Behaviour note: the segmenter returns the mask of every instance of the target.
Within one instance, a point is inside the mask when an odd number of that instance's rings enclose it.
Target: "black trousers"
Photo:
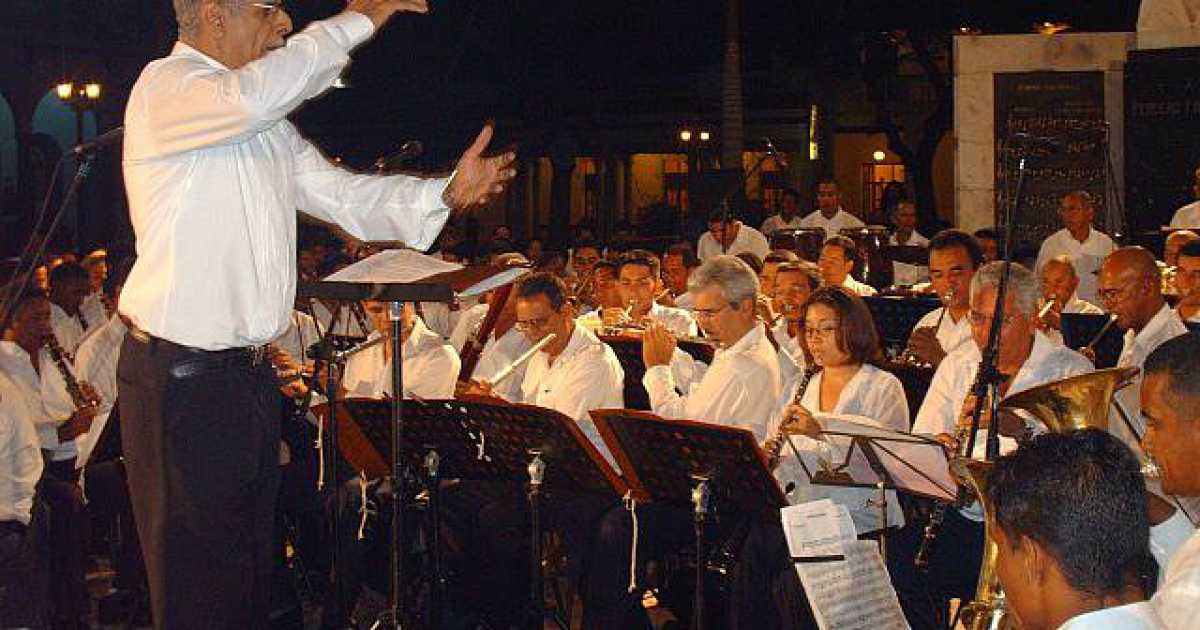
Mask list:
[[[985,535],[984,524],[964,518],[957,509],[950,508],[947,513],[929,554],[929,567],[924,571],[916,568],[915,559],[924,534],[926,519],[913,519],[892,537],[888,555],[888,569],[901,605],[911,627],[915,630],[939,630],[945,627],[949,598],[959,598],[965,603],[973,597],[981,565]]]
[[[0,628],[45,628],[49,625],[48,599],[50,575],[50,567],[47,561],[49,543],[48,510],[44,504],[35,499],[31,511],[31,519],[28,527],[23,527],[14,522],[0,523],[0,571],[5,577],[4,588],[0,594]]]
[[[156,628],[254,629],[266,627],[269,613],[274,511],[279,478],[279,391],[269,363],[222,355],[220,360],[162,340],[141,341],[130,333],[123,344],[117,369],[123,445],[130,493],[150,589],[152,612]]]
[[[94,514],[114,519],[117,526],[118,538],[113,560],[116,573],[115,585],[118,590],[135,593],[144,593],[146,589],[146,577],[136,530],[123,464],[118,461],[110,461],[88,466],[86,470],[86,487],[88,502],[88,510]]]
[[[51,578],[50,587],[51,618],[53,622],[73,622],[85,620],[90,613],[90,601],[85,579],[88,557],[88,547],[90,538],[89,523],[83,495],[78,483],[78,472],[75,468],[76,459],[46,463],[36,494],[49,509],[49,551],[47,559]]]

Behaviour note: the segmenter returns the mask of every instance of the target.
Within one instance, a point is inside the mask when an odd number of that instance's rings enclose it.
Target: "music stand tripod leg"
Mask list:
[[[707,477],[693,475],[693,479],[697,482],[692,491],[691,500],[692,500],[696,543],[695,551],[696,555],[696,564],[693,621],[693,630],[705,630],[705,580],[707,568],[707,547],[706,532],[707,518],[711,509],[712,492]]]
[[[530,577],[529,610],[528,614],[532,627],[540,628],[547,617],[563,630],[568,630],[568,625],[546,606],[542,570],[541,526],[540,521],[540,501],[546,466],[540,450],[532,450],[528,453],[533,456],[527,467],[529,478],[527,495],[530,514],[530,552],[529,565]]]
[[[433,621],[433,627],[440,627],[444,618],[443,603],[445,599],[445,579],[442,563],[442,542],[440,518],[440,456],[436,450],[431,448],[427,453],[423,462],[427,481],[429,496],[429,516],[431,545],[429,550],[431,561],[429,616]]]

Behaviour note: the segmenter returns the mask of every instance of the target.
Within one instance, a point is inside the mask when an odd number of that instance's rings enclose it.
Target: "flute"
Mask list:
[[[549,333],[518,358],[489,379],[484,379],[483,383],[491,387],[493,387],[506,378],[515,370],[534,356],[540,350],[556,338],[555,333]]]

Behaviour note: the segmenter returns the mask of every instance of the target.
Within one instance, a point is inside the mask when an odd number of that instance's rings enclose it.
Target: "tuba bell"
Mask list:
[[[1096,428],[1110,433],[1110,407],[1116,392],[1132,383],[1140,371],[1137,367],[1115,367],[1054,381],[1007,396],[999,404],[1000,410],[1022,410],[1028,412],[1053,432],[1063,432],[1086,428]]]
[[[951,471],[960,483],[970,483],[985,511],[985,539],[983,559],[974,597],[971,602],[963,607],[960,615],[962,626],[968,630],[1017,630],[1020,626],[1015,614],[1009,608],[999,578],[997,567],[998,546],[991,535],[996,525],[994,518],[994,508],[991,502],[989,478],[992,462],[975,460],[958,456],[950,464]]]

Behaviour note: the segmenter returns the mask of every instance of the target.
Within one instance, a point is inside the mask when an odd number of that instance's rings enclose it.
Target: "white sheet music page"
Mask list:
[[[909,628],[875,542],[858,540],[847,507],[833,504],[828,498],[781,509],[785,535],[791,555],[802,558],[834,554],[844,555],[846,560],[815,563],[797,562],[795,566],[821,630],[905,630]]]
[[[380,284],[417,282],[438,274],[463,270],[462,265],[445,261],[410,249],[391,249],[374,254],[328,276],[326,280],[331,281]],[[530,271],[527,267],[513,267],[500,272],[485,279],[459,293],[460,297],[472,297],[511,282]]]

